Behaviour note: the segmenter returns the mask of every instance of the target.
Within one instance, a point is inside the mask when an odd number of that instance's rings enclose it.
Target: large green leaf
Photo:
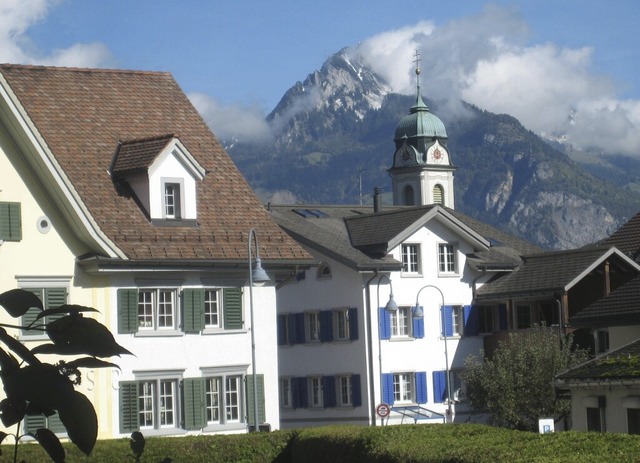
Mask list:
[[[79,305],[71,304],[65,304],[58,307],[46,309],[38,314],[35,319],[36,321],[45,317],[54,315],[65,314],[79,314],[83,312],[94,312],[98,313],[99,311],[93,308],[88,307]]]
[[[42,301],[33,293],[22,289],[13,289],[0,294],[0,304],[13,318],[17,318],[25,314],[30,308],[35,307],[42,311],[43,307]]]
[[[38,364],[36,365],[30,365],[19,369],[6,376],[3,375],[4,388],[8,398],[14,401],[25,401],[43,407],[57,410],[67,402],[73,395],[74,391],[72,382],[65,376],[61,374],[56,366],[47,364]]]
[[[0,418],[4,426],[7,427],[14,425],[21,421],[24,418],[26,410],[26,403],[23,401],[16,401],[8,399],[5,399],[0,402]]]
[[[79,314],[73,314],[61,318],[47,324],[46,330],[49,337],[54,344],[61,348],[60,353],[69,354],[86,354],[101,357],[107,357],[124,354],[131,354],[130,352],[115,342],[113,335],[104,325],[93,319],[83,317]]]
[[[50,456],[55,463],[65,463],[65,452],[57,436],[51,431],[45,428],[40,428],[35,432],[30,435],[35,438]]]
[[[97,417],[93,406],[89,400],[81,393],[74,391],[70,400],[65,403],[58,410],[59,417],[66,429],[70,440],[84,453],[88,456],[91,452],[97,439],[98,426]]]

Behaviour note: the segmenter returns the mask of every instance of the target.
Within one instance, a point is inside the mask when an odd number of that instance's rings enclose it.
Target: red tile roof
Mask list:
[[[260,245],[260,255],[264,261],[310,259],[309,255],[274,223],[232,161],[171,75],[167,73],[114,70],[58,68],[33,66],[0,65],[0,71],[101,229],[131,260],[173,259],[190,260],[247,260],[247,239],[249,230],[255,227]],[[108,171],[119,140],[133,140],[154,137],[163,134],[175,134],[207,173],[204,180],[197,182],[198,227],[156,227],[150,222],[131,196],[119,193]]]
[[[175,136],[172,134],[136,140],[130,140],[119,142],[114,156],[112,171],[115,174],[142,169],[148,169],[159,154]]]

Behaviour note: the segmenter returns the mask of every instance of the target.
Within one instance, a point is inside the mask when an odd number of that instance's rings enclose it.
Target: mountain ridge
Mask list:
[[[348,48],[329,57],[321,67],[290,88],[266,119],[273,131],[276,140],[265,144],[237,143],[228,151],[255,191],[265,202],[346,204],[359,202],[377,186],[383,189],[383,201],[390,203],[390,182],[386,170],[391,167],[394,149],[393,140],[395,126],[415,101],[415,97],[392,93],[389,85]],[[448,147],[457,170],[455,180],[456,209],[545,248],[560,249],[583,246],[609,235],[640,209],[640,195],[594,176],[564,153],[523,126],[513,116],[491,113],[465,103],[459,106],[463,111],[452,112],[447,101],[425,100],[434,113],[443,120],[449,136]]]

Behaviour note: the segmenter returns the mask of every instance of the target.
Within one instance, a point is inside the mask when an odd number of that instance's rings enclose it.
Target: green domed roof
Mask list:
[[[416,104],[411,107],[410,114],[402,118],[397,125],[395,133],[395,141],[404,137],[410,138],[419,137],[430,137],[447,138],[445,126],[439,118],[430,112],[428,107],[423,101],[419,93],[418,94]]]

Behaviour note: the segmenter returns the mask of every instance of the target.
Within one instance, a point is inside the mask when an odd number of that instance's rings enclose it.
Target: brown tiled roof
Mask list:
[[[193,260],[246,260],[248,251],[247,239],[250,228],[256,229],[263,261],[309,259],[309,255],[272,221],[239,171],[171,75],[167,73],[111,70],[57,68],[33,66],[0,65],[0,71],[102,231],[132,260],[170,259]],[[198,227],[157,227],[150,222],[132,197],[117,190],[108,170],[119,140],[133,140],[154,137],[160,134],[178,134],[180,140],[206,172],[205,180],[197,182]]]
[[[580,311],[570,319],[570,325],[577,327],[588,327],[593,328],[600,327],[634,325],[640,324],[640,275],[639,275],[616,289],[590,306]]]
[[[147,169],[159,154],[175,136],[172,134],[136,140],[128,140],[119,142],[114,155],[112,171],[115,174],[142,169]]]
[[[609,237],[602,240],[599,245],[607,247],[614,246],[626,254],[635,259],[637,257],[640,250],[640,213],[637,214],[623,225]]]

